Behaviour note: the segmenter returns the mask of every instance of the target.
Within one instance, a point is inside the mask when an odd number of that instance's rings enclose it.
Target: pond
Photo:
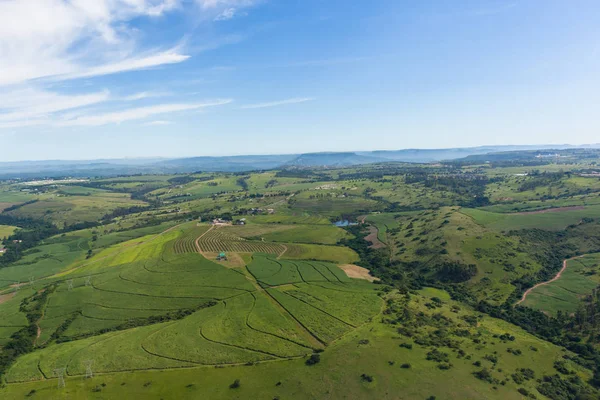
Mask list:
[[[334,223],[335,226],[340,227],[345,227],[358,225],[359,224],[355,222],[351,222],[348,220],[342,220]]]

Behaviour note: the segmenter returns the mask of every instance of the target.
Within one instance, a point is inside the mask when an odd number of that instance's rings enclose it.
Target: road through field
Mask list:
[[[521,300],[516,303],[515,306],[520,304],[524,302],[529,294],[534,290],[539,287],[546,285],[547,285],[556,281],[562,276],[563,272],[567,269],[568,261],[584,257],[583,254],[582,256],[574,257],[569,259],[565,259],[563,262],[563,266],[560,271],[559,271],[555,277],[548,281],[537,284],[525,292],[522,297]]]

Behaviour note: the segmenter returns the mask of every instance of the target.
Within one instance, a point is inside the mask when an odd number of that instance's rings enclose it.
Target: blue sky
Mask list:
[[[0,0],[0,161],[52,159],[80,159],[160,156],[165,157],[472,146],[498,144],[599,143],[600,63],[600,4],[594,0],[478,0],[374,1],[295,0]]]

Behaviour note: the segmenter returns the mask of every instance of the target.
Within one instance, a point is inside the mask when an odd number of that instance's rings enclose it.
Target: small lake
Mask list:
[[[345,227],[358,225],[359,224],[355,222],[351,222],[347,220],[342,220],[334,223],[335,226],[340,227]]]

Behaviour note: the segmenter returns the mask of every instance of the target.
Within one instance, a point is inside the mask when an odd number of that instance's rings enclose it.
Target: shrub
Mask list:
[[[236,379],[229,387],[231,389],[236,389],[240,387],[241,386],[240,381],[240,379]]]
[[[405,363],[401,365],[401,368],[405,369],[409,369],[411,368],[411,364],[407,363]]]
[[[315,353],[314,352],[306,361],[306,365],[312,366],[320,362],[320,355]]]
[[[483,381],[485,381],[489,383],[493,383],[493,378],[490,371],[487,368],[483,368],[483,369],[472,374],[475,376],[475,377]]]
[[[361,376],[361,380],[367,382],[373,382],[374,378],[371,376],[363,373]]]

